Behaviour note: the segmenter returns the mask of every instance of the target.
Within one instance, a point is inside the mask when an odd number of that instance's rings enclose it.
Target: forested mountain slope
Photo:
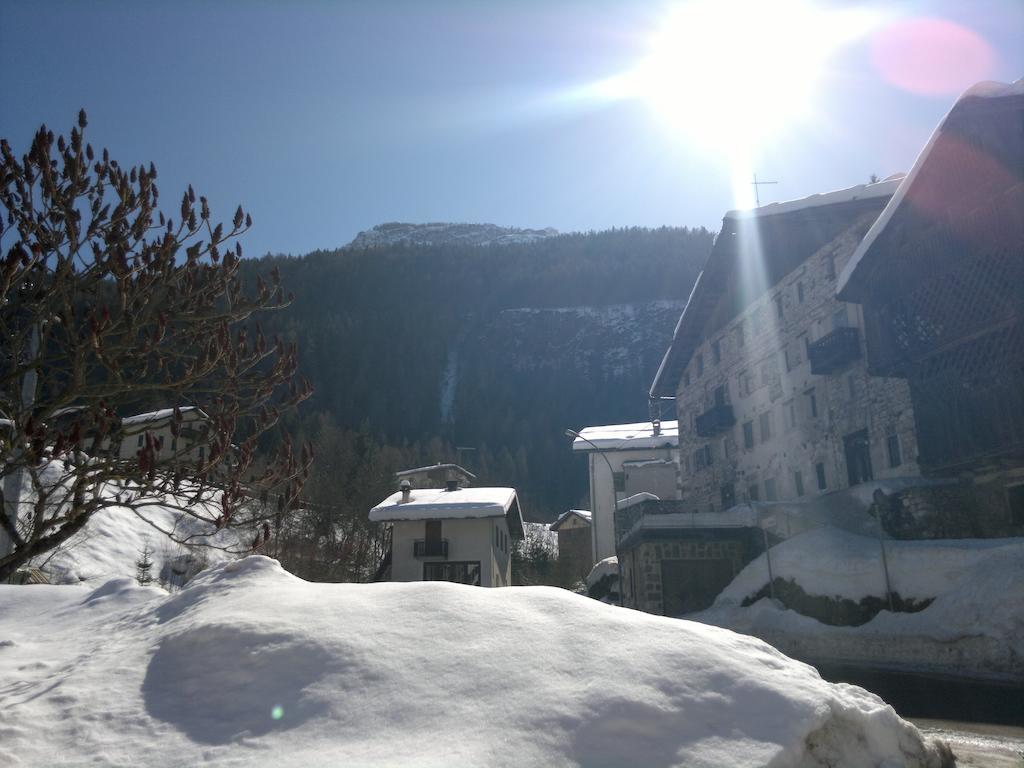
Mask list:
[[[646,392],[689,290],[710,249],[713,235],[704,229],[662,228],[653,230],[634,228],[546,237],[533,242],[478,246],[453,242],[431,245],[397,244],[314,252],[304,257],[268,257],[251,262],[251,270],[264,272],[276,265],[286,288],[296,297],[291,307],[264,320],[264,331],[288,335],[300,343],[300,366],[317,390],[302,412],[300,430],[314,440],[325,425],[364,432],[365,441],[402,448],[407,460],[441,461],[455,458],[454,446],[474,448],[461,458],[483,481],[517,486],[523,493],[527,516],[547,519],[580,500],[586,488],[583,462],[571,455],[563,430],[569,426],[647,419]]]

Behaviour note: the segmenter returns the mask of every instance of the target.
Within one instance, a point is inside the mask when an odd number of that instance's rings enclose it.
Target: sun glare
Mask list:
[[[758,145],[814,115],[817,90],[831,55],[847,42],[866,33],[876,21],[864,11],[830,9],[801,0],[694,0],[673,7],[651,40],[648,54],[635,69],[613,80],[621,96],[643,99],[675,134],[711,149],[726,149],[730,155],[752,153]]]

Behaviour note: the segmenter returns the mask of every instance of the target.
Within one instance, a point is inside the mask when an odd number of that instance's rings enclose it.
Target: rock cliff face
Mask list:
[[[441,245],[450,244],[473,245],[506,245],[530,243],[559,235],[558,231],[552,228],[538,229],[525,229],[499,226],[492,224],[432,223],[417,224],[393,222],[379,225],[367,231],[360,232],[346,247],[352,249],[378,248],[399,245]]]

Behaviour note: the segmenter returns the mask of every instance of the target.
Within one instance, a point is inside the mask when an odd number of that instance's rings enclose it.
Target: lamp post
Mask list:
[[[613,537],[614,539],[615,520],[614,516],[617,509],[617,498],[615,488],[615,474],[611,464],[607,457],[596,444],[584,437],[577,431],[570,429],[566,429],[564,435],[574,439],[579,439],[588,444],[599,454],[608,466],[611,485],[611,497],[612,503],[611,508]],[[594,526],[593,552],[595,564],[598,560],[597,553],[597,537],[598,529],[596,515],[593,522]],[[592,503],[596,502],[592,497]]]

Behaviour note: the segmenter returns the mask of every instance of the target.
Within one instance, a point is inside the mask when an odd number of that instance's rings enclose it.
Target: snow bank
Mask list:
[[[53,584],[83,583],[95,586],[114,578],[136,576],[136,564],[145,546],[151,547],[154,566],[151,574],[156,581],[162,567],[190,558],[190,551],[172,540],[162,532],[173,531],[178,538],[191,537],[192,551],[210,563],[221,562],[233,556],[221,550],[227,547],[238,549],[239,542],[237,532],[229,530],[216,531],[213,526],[188,515],[180,509],[191,506],[185,497],[177,498],[169,496],[155,498],[136,513],[127,507],[115,505],[96,512],[81,531],[54,549],[35,558],[30,564],[43,570]],[[53,486],[63,479],[61,462],[53,461],[42,472],[42,483]],[[30,488],[22,487],[21,515],[30,514],[36,497]],[[220,511],[213,502],[203,502],[204,516],[214,519]],[[102,492],[110,499],[119,491],[116,483],[107,483]]]
[[[826,683],[811,667],[789,659],[761,641],[713,627],[611,607],[551,587],[483,589],[445,583],[309,584],[285,573],[275,561],[256,556],[210,568],[173,596],[120,579],[93,591],[78,586],[0,587],[0,765],[33,765],[343,765],[823,766],[940,765],[938,752],[876,696],[856,687]]]
[[[892,589],[904,598],[935,599],[926,609],[915,613],[880,612],[874,619],[858,627],[830,627],[762,599],[749,608],[739,608],[741,602],[759,591],[769,581],[765,554],[748,564],[718,598],[712,608],[689,618],[759,635],[783,631],[798,635],[920,637],[946,644],[970,638],[986,638],[1005,650],[1006,664],[1020,664],[1024,656],[1024,539],[884,541]],[[879,541],[826,526],[794,537],[770,549],[774,576],[795,581],[808,594],[859,600],[867,596],[885,597],[885,581]]]

